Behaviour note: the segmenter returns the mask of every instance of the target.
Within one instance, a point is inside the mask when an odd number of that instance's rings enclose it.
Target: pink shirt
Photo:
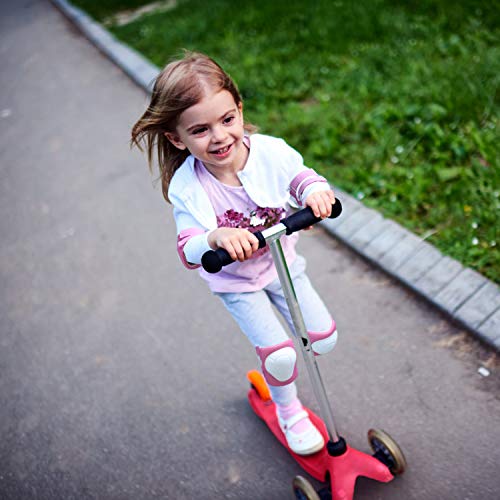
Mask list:
[[[285,207],[259,207],[250,199],[243,186],[230,186],[222,183],[213,176],[200,161],[196,160],[195,171],[199,180],[207,194],[216,214],[218,227],[234,227],[248,229],[251,233],[274,225],[287,215]],[[211,290],[215,292],[252,292],[263,288],[275,279],[277,275],[269,248],[267,247],[256,251],[249,260],[242,262],[237,261],[223,268],[219,273],[213,274],[208,273],[201,268],[199,270],[201,277],[207,281]],[[296,256],[295,247],[298,237],[298,232],[280,239],[287,262],[292,263]]]

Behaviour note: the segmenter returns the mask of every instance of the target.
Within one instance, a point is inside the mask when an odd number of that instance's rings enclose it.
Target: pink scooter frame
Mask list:
[[[251,388],[248,393],[248,400],[256,414],[264,421],[275,436],[304,470],[318,481],[330,483],[329,498],[338,499],[349,499],[353,498],[355,482],[358,476],[362,476],[382,482],[389,482],[394,478],[388,467],[374,457],[361,452],[345,444],[345,449],[341,455],[329,455],[328,444],[320,451],[312,455],[305,456],[297,455],[289,448],[284,435],[277,420],[275,405],[272,400],[263,400],[256,389]],[[321,431],[326,443],[328,440],[328,433],[324,422],[314,413],[310,409],[306,408],[312,422]]]

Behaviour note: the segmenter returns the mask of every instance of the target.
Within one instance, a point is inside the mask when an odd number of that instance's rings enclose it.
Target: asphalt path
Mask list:
[[[0,499],[6,499],[274,499],[291,498],[291,478],[301,470],[247,405],[245,372],[256,367],[255,354],[230,317],[195,272],[184,270],[175,252],[175,231],[170,206],[164,203],[139,152],[128,149],[129,129],[146,105],[148,97],[80,35],[50,3],[41,0],[0,3],[0,214]],[[358,499],[499,499],[500,484],[500,387],[496,355],[442,318],[439,313],[318,229],[303,234],[298,248],[308,260],[309,274],[337,320],[340,337],[336,351],[318,360],[339,430],[353,447],[369,452],[366,434],[370,427],[382,428],[393,435],[404,450],[409,466],[407,473],[387,485],[360,478],[355,494]],[[302,361],[299,382],[302,401],[317,410]],[[489,368],[489,377],[477,373],[480,366]]]

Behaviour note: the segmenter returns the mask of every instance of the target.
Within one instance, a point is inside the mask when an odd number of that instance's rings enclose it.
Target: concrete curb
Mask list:
[[[347,193],[335,189],[345,208],[339,219],[322,221],[322,226],[330,233],[360,255],[398,280],[434,305],[452,320],[469,331],[482,341],[500,352],[500,287],[476,272],[463,266],[457,261],[448,257],[398,224],[381,216],[377,211],[367,208]],[[117,65],[144,90],[151,92],[153,82],[160,70],[138,53],[126,45],[116,40],[108,31],[82,11],[65,0],[51,0],[55,5],[74,23],[91,42]]]
[[[382,217],[378,212],[367,208],[348,194],[335,189],[345,208],[339,219],[326,220],[321,223],[329,232],[360,255],[398,280],[442,311],[451,319],[472,333],[485,343],[500,352],[500,289],[496,284],[474,271],[463,266],[459,262],[444,255],[434,247],[393,221]]]
[[[135,82],[142,88],[148,92],[152,91],[152,84],[160,70],[148,60],[128,46],[118,41],[100,24],[95,21],[83,11],[75,7],[65,0],[52,0],[53,4],[60,9],[63,14],[80,29],[85,36],[101,51],[117,65]]]

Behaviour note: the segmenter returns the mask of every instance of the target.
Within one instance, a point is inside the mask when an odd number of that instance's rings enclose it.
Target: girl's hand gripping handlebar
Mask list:
[[[314,215],[311,208],[307,207],[281,220],[275,227],[282,225],[284,230],[283,233],[289,235],[297,231],[304,229],[322,220]],[[210,273],[216,273],[220,271],[222,267],[234,262],[226,250],[219,247],[217,250],[210,250],[204,253],[201,260],[203,268]],[[266,234],[273,235],[274,231],[269,232],[271,228],[261,231],[253,233],[259,241],[259,248],[263,248],[267,245]],[[337,198],[335,202],[332,206],[332,212],[329,218],[336,218],[342,213],[342,206],[340,202]]]

